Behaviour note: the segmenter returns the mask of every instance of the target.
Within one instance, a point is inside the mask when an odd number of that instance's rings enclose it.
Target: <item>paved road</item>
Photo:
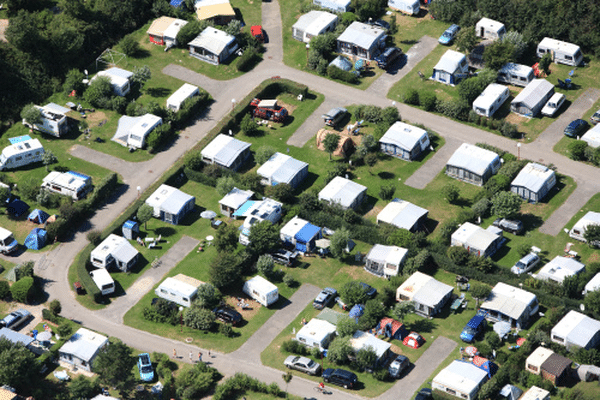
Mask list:
[[[454,152],[462,143],[462,141],[449,137],[446,137],[446,143],[442,147],[437,149],[435,154],[403,183],[417,189],[424,189],[439,173],[445,166],[448,160]]]

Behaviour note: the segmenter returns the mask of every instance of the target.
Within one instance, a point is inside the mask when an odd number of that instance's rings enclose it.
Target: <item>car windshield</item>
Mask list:
[[[448,38],[452,37],[452,33],[449,31],[445,31],[442,36]]]
[[[315,364],[316,363],[312,360],[311,360],[307,363],[307,367],[312,368]]]
[[[141,372],[144,373],[151,373],[152,371],[152,370],[151,366],[143,366]]]
[[[468,326],[464,328],[463,333],[467,335],[475,335],[476,331],[472,328]]]
[[[524,262],[518,261],[515,266],[518,269],[524,269],[526,268],[526,264],[522,263]]]

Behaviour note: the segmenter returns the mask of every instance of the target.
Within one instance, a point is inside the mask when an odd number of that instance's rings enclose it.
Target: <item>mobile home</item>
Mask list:
[[[426,130],[410,125],[403,122],[397,121],[390,127],[379,141],[381,151],[394,157],[410,161],[415,159],[430,146],[430,140]]]
[[[239,46],[234,36],[213,27],[208,27],[198,35],[195,39],[188,43],[190,55],[201,60],[214,65],[219,65],[225,61],[236,52]]]
[[[541,58],[546,54],[550,53],[554,62],[573,66],[577,66],[583,62],[583,56],[580,47],[574,44],[550,38],[546,37],[537,45],[537,56]]]
[[[554,94],[554,85],[546,80],[544,79],[533,79],[511,102],[511,111],[530,118],[535,117],[541,110],[547,102]]]
[[[68,196],[75,200],[79,200],[86,196],[86,194],[92,190],[92,186],[91,177],[86,175],[71,171],[64,172],[52,171],[43,179],[42,189],[55,193]]]
[[[41,162],[44,152],[44,148],[38,139],[32,139],[28,136],[23,136],[25,137],[13,138],[14,139],[28,138],[21,141],[15,140],[11,140],[11,145],[4,148],[0,157],[0,170],[12,169],[27,165],[36,162]]]
[[[349,11],[351,0],[313,0],[313,4],[332,11],[338,13],[343,13]]]
[[[506,32],[504,24],[498,21],[486,18],[482,18],[482,19],[478,21],[475,28],[476,32],[476,36],[480,37],[484,39],[496,40],[502,38]]]
[[[112,140],[126,147],[140,149],[144,147],[147,136],[157,127],[162,124],[162,118],[151,114],[144,114],[146,115],[136,117],[122,116],[119,120],[117,130],[111,141]]]
[[[297,40],[302,42],[309,43],[312,37],[328,32],[333,32],[337,26],[338,20],[338,16],[329,12],[313,10],[306,14],[302,15],[292,27],[292,37]]]
[[[199,94],[199,87],[186,83],[184,83],[181,87],[168,98],[166,102],[167,109],[168,109],[174,112],[178,112],[185,100],[190,98]]]
[[[410,15],[418,15],[420,11],[420,0],[388,0],[388,7],[394,10]]]
[[[130,244],[128,240],[121,236],[111,234],[93,250],[90,255],[90,260],[94,267],[105,269],[110,267],[114,264],[120,270],[125,272],[129,271],[136,262],[139,255],[139,252]]]
[[[336,334],[336,325],[324,320],[313,318],[297,332],[295,339],[306,346],[319,348],[321,351],[327,348],[329,344]]]
[[[165,16],[163,16],[155,20],[154,20],[147,32],[149,36],[149,41],[155,44],[162,45],[166,45],[167,47],[171,47],[177,45],[176,37],[182,27],[186,25],[188,21]]]
[[[259,303],[266,307],[276,302],[279,298],[277,285],[276,286],[261,276],[258,275],[245,282],[243,288],[243,292],[248,295]]]
[[[112,67],[107,70],[98,72],[97,75],[92,78],[92,81],[100,77],[107,77],[111,83],[111,87],[115,95],[122,96],[126,96],[129,92],[131,88],[130,80],[134,73],[117,67]]]
[[[114,293],[115,287],[114,281],[106,269],[96,269],[98,270],[91,271],[90,274],[94,282],[103,295],[108,295]]]
[[[51,135],[56,137],[60,137],[68,132],[70,128],[66,114],[70,111],[68,108],[62,107],[54,103],[50,103],[42,107],[38,106],[33,106],[37,109],[40,110],[41,114],[40,122],[32,125],[28,123],[23,119],[23,124],[31,128]]]
[[[446,174],[453,178],[477,185],[482,186],[493,175],[497,173],[501,166],[500,157],[494,152],[467,143],[463,143],[454,153],[446,165]]]
[[[186,307],[191,307],[192,304],[196,297],[198,289],[204,282],[182,274],[179,274],[175,276],[166,278],[155,290],[155,294],[159,297],[173,302]]]
[[[486,87],[486,89],[474,100],[472,108],[477,114],[490,118],[497,111],[508,98],[510,94],[509,89],[505,86],[493,83]]]
[[[581,241],[586,242],[584,235],[586,230],[589,225],[600,225],[600,213],[591,211],[588,211],[581,219],[577,221],[573,227],[569,232],[569,236],[573,238]]]
[[[506,63],[498,72],[497,80],[500,82],[517,86],[525,87],[535,78],[535,74],[533,68],[522,64],[510,63]]]

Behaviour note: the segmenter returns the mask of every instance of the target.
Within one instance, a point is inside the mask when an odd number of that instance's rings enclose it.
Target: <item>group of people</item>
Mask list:
[[[198,362],[203,362],[202,357],[203,357],[203,353],[202,352],[198,352]],[[189,356],[190,362],[193,362],[194,356],[192,351],[190,351]],[[177,353],[177,351],[174,347],[173,352],[173,358],[178,358]],[[211,354],[209,349],[208,354],[208,356],[211,357]]]

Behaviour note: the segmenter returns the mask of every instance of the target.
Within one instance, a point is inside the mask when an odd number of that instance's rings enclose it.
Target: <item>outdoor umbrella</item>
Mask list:
[[[200,214],[202,218],[207,219],[212,219],[216,217],[216,212],[209,210],[205,210],[207,211],[204,211]]]
[[[465,353],[466,353],[470,356],[475,356],[478,352],[477,348],[473,346],[469,346],[465,348]]]

